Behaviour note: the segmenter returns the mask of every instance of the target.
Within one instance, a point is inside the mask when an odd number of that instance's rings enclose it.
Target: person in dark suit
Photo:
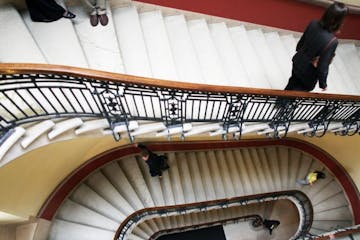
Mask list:
[[[162,172],[168,169],[169,169],[169,165],[167,163],[167,157],[164,155],[160,155],[160,156],[156,154],[147,148],[145,145],[141,144],[137,144],[137,147],[141,149],[141,154],[142,158],[147,164],[148,165],[150,174],[152,177],[159,176],[160,180],[162,177]]]
[[[61,18],[66,18],[71,19],[76,17],[76,15],[67,10],[66,10],[61,6],[54,0],[26,0],[26,2],[32,21],[37,22],[50,22],[55,21]]]
[[[348,12],[348,8],[342,3],[335,2],[328,8],[319,21],[317,20],[311,21],[298,43],[296,49],[296,53],[292,59],[293,63],[292,74],[286,87],[285,90],[312,91],[315,87],[316,83],[319,82],[319,87],[325,91],[327,87],[327,78],[329,66],[332,60],[335,55],[335,51],[339,42],[335,36],[335,34],[339,32],[345,17]]]

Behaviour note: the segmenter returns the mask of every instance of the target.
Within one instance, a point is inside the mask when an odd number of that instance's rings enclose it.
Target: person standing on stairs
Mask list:
[[[86,8],[89,10],[90,14],[90,23],[93,27],[97,26],[100,21],[101,26],[105,26],[107,25],[109,20],[107,15],[106,12],[106,4],[107,0],[82,0]]]
[[[162,177],[162,172],[170,168],[168,164],[167,163],[167,157],[164,155],[160,155],[160,156],[156,154],[147,148],[145,145],[141,144],[137,144],[136,146],[141,149],[141,154],[142,158],[147,164],[148,165],[150,174],[152,177],[159,176],[160,180]]]
[[[33,22],[50,22],[55,21],[61,18],[65,18],[72,19],[76,17],[76,15],[65,9],[61,6],[54,1],[56,0],[26,0],[26,4],[31,18]]]
[[[311,185],[311,186],[319,179],[325,179],[326,176],[325,173],[324,173],[320,171],[314,171],[310,173],[304,178],[306,179],[298,179],[297,182],[298,184],[303,185]]]
[[[320,20],[311,21],[298,43],[296,49],[296,53],[293,58],[292,75],[289,80],[285,90],[310,91],[314,89],[317,82],[319,82],[319,86],[324,92],[327,88],[327,78],[329,66],[332,60],[335,55],[335,51],[338,45],[338,41],[335,35],[340,32],[344,19],[348,12],[348,9],[345,4],[336,2],[327,9]]]
[[[280,225],[280,221],[276,220],[272,220],[264,219],[262,223],[265,228],[269,230],[269,234],[272,235],[272,231]]]

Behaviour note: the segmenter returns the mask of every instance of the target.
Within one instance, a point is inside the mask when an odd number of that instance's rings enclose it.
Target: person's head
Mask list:
[[[326,176],[324,172],[319,171],[315,171],[315,172],[317,175],[317,179],[325,179]]]
[[[141,153],[139,154],[143,157],[141,158],[146,161],[146,159],[147,161],[149,157],[149,153],[147,149],[141,149]]]
[[[330,32],[334,32],[334,33],[339,31],[343,23],[344,19],[348,12],[348,7],[343,3],[335,2],[326,10],[322,17],[320,21],[320,23],[322,27]]]

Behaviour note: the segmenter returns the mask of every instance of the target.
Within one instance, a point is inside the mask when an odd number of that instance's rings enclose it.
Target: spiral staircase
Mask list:
[[[147,208],[178,205],[244,196],[288,190],[299,190],[305,193],[311,201],[314,213],[312,226],[309,232],[316,235],[336,229],[352,226],[353,220],[352,213],[342,187],[324,165],[310,155],[292,148],[277,146],[247,148],[169,152],[165,153],[169,160],[170,170],[165,172],[162,179],[150,177],[147,167],[143,160],[138,157],[128,157],[111,162],[90,175],[70,194],[59,209],[53,221],[50,233],[50,239],[83,239],[86,235],[86,239],[106,239],[114,237],[120,223],[136,211]],[[128,239],[148,239],[160,230],[176,228],[186,225],[184,221],[171,220],[166,215],[156,216],[145,220],[128,232]],[[327,177],[313,186],[300,186],[296,183],[296,179],[302,179],[309,171],[322,170],[326,173]],[[250,204],[229,212],[239,216],[257,213],[264,213],[264,206],[254,204]],[[221,216],[215,217],[208,213],[210,217],[202,221],[218,221]],[[290,239],[293,233],[284,238],[274,233],[273,238],[278,239]],[[185,212],[172,217],[176,219],[186,217]],[[191,214],[205,214],[203,210]],[[194,224],[198,224],[195,218],[191,218]],[[288,220],[284,224],[284,229]]]
[[[291,61],[299,36],[288,32],[246,24],[186,13],[180,14],[171,10],[125,2],[118,7],[108,8],[109,26],[91,28],[87,14],[79,4],[72,5],[68,8],[78,16],[73,21],[62,19],[52,23],[38,23],[32,22],[27,11],[19,11],[12,5],[0,5],[0,23],[6,23],[0,29],[0,63],[41,63],[65,65],[152,78],[213,85],[271,89],[283,89],[291,72]],[[150,177],[144,162],[138,156],[128,156],[109,163],[90,175],[68,196],[55,215],[48,239],[112,239],[122,222],[135,212],[145,208],[169,206],[290,190],[299,190],[305,193],[311,201],[314,213],[313,222],[310,233],[315,235],[354,225],[352,209],[341,185],[331,172],[317,159],[297,149],[276,146],[233,149],[165,152],[169,160],[170,170],[165,172],[162,180]],[[109,124],[106,119],[67,118],[56,120],[48,120],[17,127],[9,138],[0,145],[0,164],[4,165],[26,152],[50,143],[85,136],[102,136],[109,133]],[[156,216],[142,221],[128,233],[127,239],[147,239],[161,231],[259,213],[266,215],[266,209],[275,203],[256,204],[219,210],[200,211],[169,216]],[[360,48],[351,42],[339,44],[335,59],[329,70],[328,93],[355,95],[360,94]],[[133,121],[130,129],[133,137],[166,136],[168,132],[164,124],[151,122]],[[214,135],[221,130],[218,124],[194,124],[186,127],[186,136],[205,134]],[[311,170],[323,170],[328,177],[311,187],[296,185],[296,179],[303,178]],[[286,224],[282,224],[271,239],[289,239],[295,231],[290,233]],[[266,132],[270,127],[266,124],[249,125],[244,134]],[[309,126],[296,126],[292,131],[300,133],[306,132]],[[341,127],[335,124],[328,130],[335,132]],[[245,229],[244,223],[231,223]],[[286,238],[282,238],[284,231],[288,234]]]

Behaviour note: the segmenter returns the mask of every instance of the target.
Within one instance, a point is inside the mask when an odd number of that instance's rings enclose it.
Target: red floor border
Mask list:
[[[344,168],[336,160],[323,150],[312,144],[296,139],[285,139],[273,140],[263,139],[261,140],[221,141],[206,141],[184,142],[166,142],[150,144],[149,148],[155,151],[173,151],[217,149],[255,147],[274,146],[285,146],[294,148],[306,152],[322,162],[335,176],[342,185],[351,205],[353,211],[355,224],[360,224],[360,211],[355,211],[360,208],[360,203],[359,192],[355,184]],[[52,220],[61,204],[77,185],[83,181],[87,176],[97,169],[110,162],[126,156],[137,154],[139,151],[134,145],[122,146],[124,147],[109,150],[93,158],[81,166],[66,178],[54,191],[45,203],[37,216],[48,220]]]

